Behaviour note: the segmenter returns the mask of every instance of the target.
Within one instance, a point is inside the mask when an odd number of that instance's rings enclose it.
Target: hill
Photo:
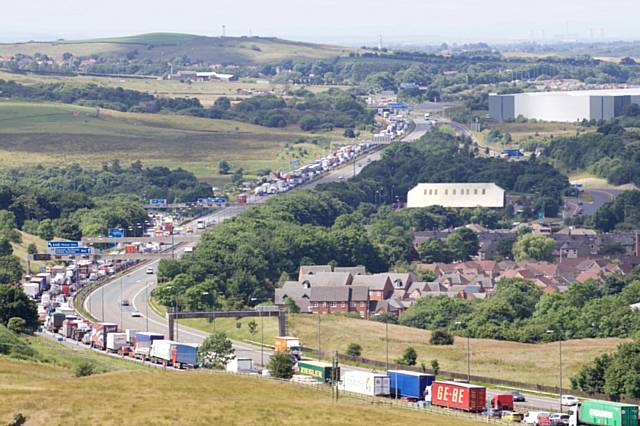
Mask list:
[[[0,424],[7,424],[18,412],[27,417],[27,424],[44,424],[57,425],[84,424],[119,425],[125,417],[128,424],[200,424],[204,425],[217,424],[231,425],[242,424],[289,424],[294,425],[383,424],[398,425],[422,422],[436,426],[451,425],[452,417],[428,412],[394,409],[373,405],[369,402],[343,396],[339,402],[333,402],[328,388],[322,387],[317,389],[251,376],[239,376],[213,373],[206,371],[190,372],[155,369],[54,342],[46,338],[32,337],[26,347],[35,347],[43,358],[38,362],[28,359],[20,360],[0,355]],[[79,361],[90,361],[95,365],[97,374],[85,377],[74,377],[73,368]],[[0,326],[0,342],[20,344],[18,340]],[[476,424],[470,420],[456,417],[455,424],[466,425]]]
[[[163,33],[153,33],[126,37],[97,39],[92,40],[43,42],[31,41],[26,43],[0,44],[0,56],[12,56],[18,54],[33,55],[37,53],[45,54],[56,59],[62,59],[63,53],[68,52],[78,57],[87,57],[92,55],[116,57],[134,57],[143,61],[165,62],[169,59],[186,56],[194,63],[201,62],[213,64],[255,65],[267,63],[277,63],[288,60],[295,61],[304,61],[333,58],[346,55],[354,49],[318,44],[298,42],[275,38],[255,37],[211,37],[185,34]]]
[[[297,128],[273,129],[240,122],[163,114],[124,113],[110,110],[101,110],[98,114],[95,108],[63,104],[11,101],[0,101],[0,164],[1,168],[42,164],[64,164],[77,163],[91,167],[98,167],[104,161],[119,159],[124,163],[139,160],[148,165],[182,166],[201,177],[220,178],[217,167],[218,161],[225,159],[235,167],[242,167],[249,175],[259,169],[284,167],[293,158],[301,160],[315,157],[322,152],[321,144],[297,143],[310,136]],[[322,141],[323,137],[313,137]]]
[[[30,244],[35,244],[38,249],[38,253],[45,253],[47,250],[47,242],[36,236],[22,231],[18,231],[21,236],[21,243],[12,243],[13,250],[13,254],[19,258],[23,266],[27,271],[27,264],[28,248]],[[31,273],[39,273],[39,267],[44,264],[41,262],[30,262]]]
[[[530,344],[484,339],[470,339],[471,359],[471,374],[500,379],[554,386],[558,383],[558,343]],[[321,349],[327,352],[338,351],[344,354],[350,342],[362,345],[362,357],[384,361],[386,356],[385,335],[385,323],[361,320],[334,315],[320,317]],[[437,359],[443,371],[466,372],[466,358],[467,342],[465,338],[456,338],[452,346],[435,346],[428,343],[431,335],[429,331],[389,323],[389,359],[391,364],[401,356],[406,347],[411,346],[418,352],[418,366],[423,361],[428,367],[432,359]],[[576,339],[563,342],[563,369],[567,387],[570,378],[581,366],[590,362],[597,356],[615,351],[617,345],[629,340],[614,338],[601,339]],[[296,314],[288,317],[289,333],[300,338],[307,347],[318,348],[318,316],[303,314]],[[216,331],[224,330],[234,339],[260,341],[260,327],[254,336],[249,335],[247,323],[251,320],[219,319],[214,326]],[[264,319],[265,344],[272,345],[277,331],[277,321],[270,319]],[[211,323],[199,320],[186,320],[185,325],[211,332],[215,329]],[[236,322],[241,322],[241,328],[236,328]]]

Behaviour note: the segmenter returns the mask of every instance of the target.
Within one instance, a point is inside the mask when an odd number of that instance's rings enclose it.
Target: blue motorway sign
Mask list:
[[[79,242],[77,241],[49,241],[47,244],[49,249],[50,248],[75,248],[79,247]]]
[[[167,199],[150,199],[149,202],[150,205],[164,206],[167,205]]]
[[[50,254],[57,255],[82,255],[91,254],[91,248],[87,247],[72,247],[70,248],[54,248],[52,253]]]
[[[108,237],[113,238],[125,238],[125,230],[122,228],[111,228],[109,229],[108,230]]]

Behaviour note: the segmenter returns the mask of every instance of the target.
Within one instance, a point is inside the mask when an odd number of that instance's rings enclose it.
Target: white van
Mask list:
[[[546,417],[547,421],[546,420],[545,424],[549,424],[550,413],[542,411],[530,411],[526,413],[521,423],[532,425],[537,425],[541,424],[540,419]]]

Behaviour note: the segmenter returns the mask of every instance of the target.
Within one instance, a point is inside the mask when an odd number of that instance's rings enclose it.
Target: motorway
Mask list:
[[[132,329],[162,333],[168,335],[167,320],[148,308],[148,296],[153,288],[157,285],[156,274],[146,274],[146,268],[151,267],[156,271],[159,260],[155,260],[134,268],[123,276],[112,281],[95,290],[86,298],[84,307],[95,318],[103,322],[117,323],[121,329]],[[238,356],[253,358],[255,366],[261,366],[261,358],[266,363],[272,351],[265,348],[262,353],[260,348],[252,345],[234,342],[234,347]],[[250,205],[234,205],[219,210],[203,218],[207,224],[215,225],[244,211]],[[347,179],[354,175],[353,165],[348,165],[332,171],[327,175],[306,186],[311,188],[320,183],[327,183]],[[178,325],[176,340],[189,343],[201,343],[209,334],[183,326]],[[428,129],[428,124],[423,120],[416,120],[416,128],[403,140],[409,142],[414,141],[423,135]],[[376,151],[357,160],[355,174],[360,173],[366,164],[380,159],[381,151]],[[252,196],[248,200],[249,204],[263,203],[269,198]],[[122,299],[130,301],[130,306],[121,306]],[[131,317],[132,311],[139,311],[141,317]],[[195,228],[195,220],[185,226]],[[187,246],[196,244],[187,242]]]

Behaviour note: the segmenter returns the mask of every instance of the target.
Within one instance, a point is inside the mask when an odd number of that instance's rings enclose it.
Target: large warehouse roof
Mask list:
[[[528,92],[513,94],[521,97],[522,95],[529,96],[579,96],[640,96],[640,88],[628,88],[624,89],[610,89],[588,90],[561,91],[539,92]]]

